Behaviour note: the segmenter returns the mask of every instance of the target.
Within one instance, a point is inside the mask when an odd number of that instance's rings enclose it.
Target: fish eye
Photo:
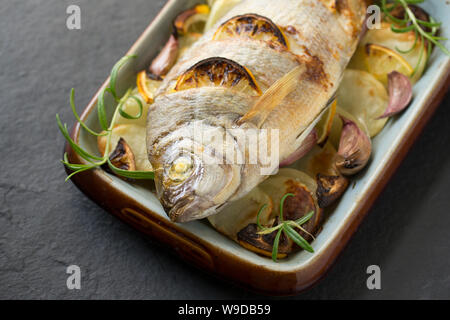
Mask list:
[[[188,178],[191,174],[193,170],[193,162],[191,157],[183,156],[176,158],[166,169],[166,175],[174,182],[178,182],[176,183],[182,182]]]

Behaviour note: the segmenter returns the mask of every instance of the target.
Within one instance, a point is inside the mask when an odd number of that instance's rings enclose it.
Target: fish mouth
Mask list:
[[[222,206],[221,204],[215,205],[211,202],[203,200],[201,201],[197,199],[190,201],[188,199],[177,202],[172,208],[164,207],[164,209],[169,218],[174,222],[181,223],[187,222],[204,218],[208,216],[216,213],[218,208]]]

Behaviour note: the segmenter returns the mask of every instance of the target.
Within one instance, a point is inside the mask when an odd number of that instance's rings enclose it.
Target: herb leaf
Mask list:
[[[314,250],[307,241],[294,230],[289,224],[285,224],[282,228],[286,235],[287,236],[292,239],[295,243],[305,250],[312,253],[314,252]]]
[[[131,88],[127,90],[124,96],[119,98],[116,92],[116,82],[119,71],[125,63],[136,56],[132,55],[123,57],[116,63],[111,72],[110,81],[109,86],[100,91],[97,102],[98,116],[99,122],[104,132],[98,133],[90,129],[81,119],[76,111],[74,100],[74,89],[71,90],[70,99],[70,103],[74,116],[83,128],[89,133],[95,136],[106,136],[107,141],[104,154],[102,157],[91,154],[77,144],[71,137],[66,124],[62,123],[58,114],[56,116],[57,123],[60,130],[72,149],[81,157],[89,163],[81,164],[70,163],[68,159],[67,153],[65,153],[62,162],[66,167],[73,171],[66,179],[66,181],[76,174],[85,171],[101,167],[102,165],[107,164],[114,173],[127,178],[136,179],[154,179],[154,173],[149,171],[130,171],[117,168],[109,161],[109,153],[111,146],[111,136],[115,121],[119,114],[123,117],[129,119],[139,119],[143,113],[143,106],[141,100],[135,96],[130,96]],[[108,124],[104,99],[106,92],[110,93],[117,103],[111,122]],[[131,115],[125,112],[122,108],[127,99],[133,99],[139,104],[139,111],[137,115]]]
[[[272,256],[272,260],[276,262],[277,260],[278,250],[280,238],[282,230],[282,228],[280,228],[275,237],[273,245]]]
[[[409,6],[409,5],[423,3],[425,0],[392,0],[388,5],[386,0],[381,0],[381,8],[386,18],[400,26],[399,28],[393,25],[391,26],[391,30],[396,33],[402,33],[414,31],[415,35],[415,41],[413,46],[407,50],[400,50],[396,48],[397,51],[404,54],[411,52],[415,48],[418,41],[420,38],[421,44],[418,62],[414,69],[413,75],[417,72],[422,61],[426,40],[428,41],[427,48],[427,55],[425,65],[427,64],[431,53],[431,43],[438,47],[445,55],[450,55],[449,50],[439,41],[447,40],[446,38],[435,36],[442,24],[438,22],[431,16],[429,16],[430,21],[425,21],[417,18]],[[390,12],[398,6],[402,6],[405,12],[404,19],[400,19],[393,16]],[[423,27],[427,27],[432,28],[430,32],[426,31]]]

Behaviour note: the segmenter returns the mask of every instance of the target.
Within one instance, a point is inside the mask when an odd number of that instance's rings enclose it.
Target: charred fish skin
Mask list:
[[[241,128],[278,130],[279,138],[278,152],[280,162],[299,147],[299,138],[323,110],[336,90],[343,72],[357,45],[365,16],[366,3],[362,0],[244,0],[235,7],[183,55],[166,76],[148,113],[147,128],[147,146],[149,159],[155,171],[155,180],[158,196],[171,221],[182,222],[199,219],[218,212],[224,205],[243,196],[266,178],[261,172],[260,164],[250,164],[247,147],[238,137],[224,145],[216,141],[198,140],[192,133],[197,127],[206,128],[220,136],[233,136],[232,129]],[[239,122],[253,107],[258,97],[219,86],[199,87],[181,91],[174,90],[178,77],[200,61],[213,57],[221,57],[233,61],[249,70],[263,93],[292,70],[299,66],[304,67],[295,88],[272,110],[260,125],[251,121]],[[280,28],[287,40],[286,47],[274,46],[270,42],[237,36],[223,39],[214,39],[215,33],[222,24],[231,18],[246,14],[252,14],[268,18]],[[223,159],[227,150],[239,155],[244,159],[243,163],[228,163]]]

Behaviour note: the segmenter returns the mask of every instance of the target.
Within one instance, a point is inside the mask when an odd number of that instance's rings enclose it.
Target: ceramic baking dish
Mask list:
[[[184,224],[175,224],[168,219],[156,197],[150,190],[151,185],[129,183],[100,170],[89,171],[74,176],[72,180],[86,195],[110,212],[142,232],[167,245],[178,255],[203,270],[258,292],[274,295],[294,294],[306,289],[315,283],[331,266],[361,222],[366,213],[393,173],[447,91],[449,84],[450,59],[438,50],[434,50],[427,71],[414,87],[414,99],[412,105],[400,116],[390,120],[384,129],[373,141],[374,150],[372,159],[366,170],[356,178],[356,186],[348,189],[325,224],[313,244],[316,253],[298,252],[277,263],[248,251],[219,233],[204,221],[196,221]],[[178,13],[202,1],[188,0],[170,0],[127,53],[139,56],[124,67],[119,74],[118,85],[119,91],[134,85],[136,73],[146,67],[169,37],[172,21]],[[442,30],[443,36],[450,37],[450,23],[447,16],[449,8],[445,1],[427,1],[424,8],[439,21],[444,23]],[[77,124],[72,131],[72,138],[87,150],[96,153],[96,138],[84,133]],[[82,118],[90,127],[99,129],[96,111],[97,92],[82,114]],[[84,163],[82,159],[66,146],[70,162]],[[112,105],[113,101],[107,101],[107,105]],[[109,84],[107,79],[102,88]]]

